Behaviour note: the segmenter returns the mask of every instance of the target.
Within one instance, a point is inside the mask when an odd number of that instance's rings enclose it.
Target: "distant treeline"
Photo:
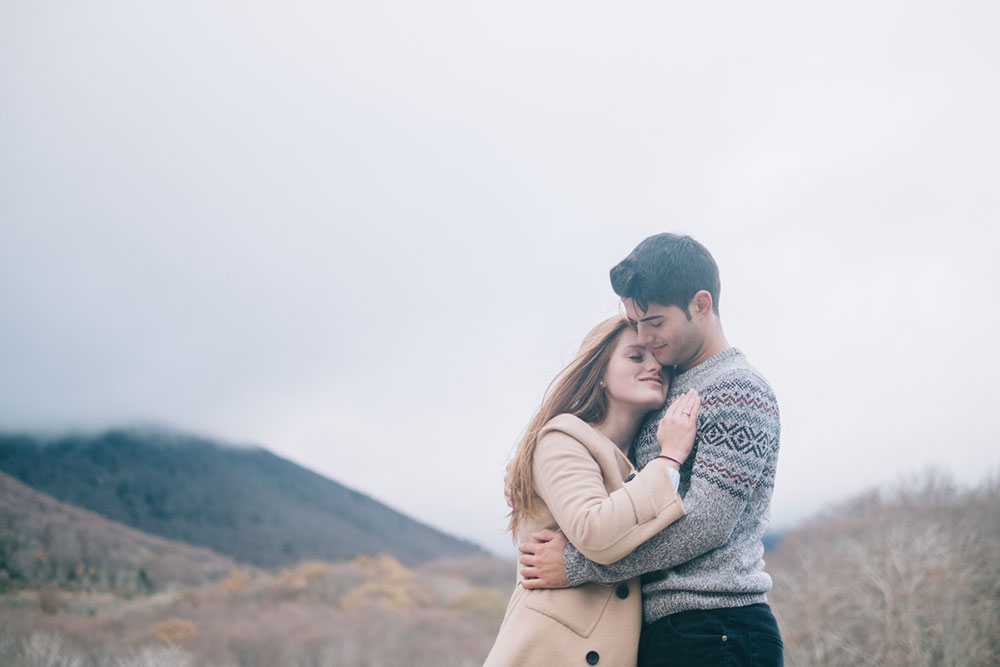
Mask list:
[[[480,555],[407,566],[391,556],[359,556],[337,563],[313,560],[268,571],[243,565],[207,550],[153,536],[60,502],[0,473],[0,593],[0,663],[6,667],[46,664],[80,667],[204,667],[216,665],[313,667],[379,665],[480,665],[493,640],[514,582],[514,564]],[[769,598],[781,625],[788,666],[877,666],[996,665],[1000,649],[1000,479],[995,473],[975,488],[961,488],[942,476],[928,475],[862,495],[827,511],[782,534],[777,546],[764,557],[775,584]],[[145,444],[119,458],[120,447],[65,445],[79,457],[98,459],[89,471],[112,471],[110,479],[143,479],[166,458],[186,459],[170,446],[152,455]],[[247,480],[262,484],[265,499],[282,479],[301,511],[318,493],[297,471],[260,454],[228,462]],[[139,507],[141,516],[159,501],[138,502],[130,489],[115,507]],[[167,523],[187,515],[170,501],[160,508]],[[180,466],[165,477],[187,488]],[[243,469],[257,465],[268,482]],[[205,462],[202,470],[218,470]]]
[[[64,590],[109,593],[127,597],[149,594],[167,589],[202,584],[224,576],[236,566],[234,560],[204,549],[150,535],[105,518],[95,513],[62,503],[0,472],[0,593],[51,586]]]
[[[373,499],[260,448],[226,446],[208,440],[162,431],[115,430],[92,436],[74,435],[48,439],[25,435],[0,434],[0,469],[36,490],[74,506],[84,508],[147,533],[203,547],[245,563],[267,568],[293,565],[307,559],[348,560],[360,554],[387,553],[408,566],[439,558],[484,555],[484,551],[470,542],[452,537],[402,514]]]
[[[885,490],[869,492],[806,522],[803,526],[784,535],[776,551],[766,561],[775,582],[770,598],[778,616],[786,646],[788,665],[873,666],[1000,665],[1000,479],[995,473],[974,489],[960,488],[943,476],[927,475]]]

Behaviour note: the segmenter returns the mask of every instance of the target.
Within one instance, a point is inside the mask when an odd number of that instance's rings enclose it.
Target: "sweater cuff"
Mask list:
[[[572,543],[568,543],[564,551],[564,567],[566,574],[571,586],[574,587],[587,583],[593,580],[589,575],[588,571],[589,567],[592,563],[581,554]]]

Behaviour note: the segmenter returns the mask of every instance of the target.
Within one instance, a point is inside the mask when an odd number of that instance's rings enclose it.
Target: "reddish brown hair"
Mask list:
[[[532,460],[539,433],[548,421],[557,415],[565,413],[573,414],[589,424],[599,424],[604,420],[608,409],[607,397],[600,385],[611,357],[618,336],[630,325],[627,319],[619,315],[599,323],[585,338],[576,357],[556,377],[549,386],[540,406],[529,423],[517,446],[514,457],[508,469],[506,483],[511,509],[508,529],[517,539],[517,527],[522,519],[534,513],[537,500],[533,489]]]

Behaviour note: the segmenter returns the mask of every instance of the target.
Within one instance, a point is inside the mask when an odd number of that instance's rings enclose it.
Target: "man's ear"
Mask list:
[[[693,316],[700,317],[704,317],[712,313],[713,300],[711,294],[706,290],[699,290],[693,297],[689,307]]]

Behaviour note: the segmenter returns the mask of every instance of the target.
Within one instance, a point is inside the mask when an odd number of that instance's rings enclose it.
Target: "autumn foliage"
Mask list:
[[[75,567],[71,561],[17,560],[24,568],[36,561],[54,579],[47,583],[28,570],[8,580],[8,592],[0,596],[0,665],[15,667],[46,665],[69,667],[272,667],[479,666],[491,646],[513,585],[514,564],[485,556],[439,560],[408,568],[390,556],[379,554],[336,563],[314,560],[271,571],[233,564],[213,577],[185,585],[179,578],[149,577],[154,589],[142,592],[133,581],[125,590],[81,584],[64,576]],[[775,585],[769,597],[783,631],[787,665],[872,666],[997,665],[1000,652],[1000,485],[995,475],[975,488],[961,488],[940,477],[928,476],[866,494],[817,516],[782,537],[776,550],[765,557]],[[92,558],[81,567],[107,573],[97,579],[104,582],[118,563],[136,579],[134,561]],[[34,551],[29,551],[7,550],[19,558]]]
[[[51,664],[72,664],[79,667],[136,664],[143,651],[165,664],[192,667],[217,665],[314,667],[352,665],[472,666],[480,664],[492,643],[513,584],[514,564],[487,557],[468,558],[466,567],[473,572],[493,571],[488,578],[503,583],[497,587],[476,584],[463,574],[461,559],[410,570],[388,556],[363,556],[346,563],[309,562],[269,573],[237,569],[215,582],[203,586],[127,600],[114,595],[63,592],[64,610],[50,615],[39,608],[39,591],[25,591],[0,597],[0,665],[34,665],[28,655],[64,656]]]

